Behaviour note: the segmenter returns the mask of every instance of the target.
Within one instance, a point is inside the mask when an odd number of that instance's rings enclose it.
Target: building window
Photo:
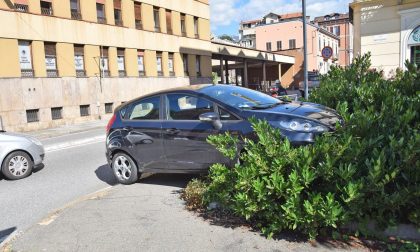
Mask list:
[[[290,39],[289,42],[289,49],[295,49],[296,47],[296,40],[294,39]]]
[[[172,12],[170,10],[166,10],[166,20],[167,32],[168,34],[172,34],[173,33],[172,28]]]
[[[122,26],[123,25],[121,9],[121,0],[114,0],[114,15],[115,25],[120,26]]]
[[[186,15],[181,13],[181,32],[182,36],[186,36]]]
[[[118,48],[117,51],[117,59],[118,69],[119,77],[124,77],[126,76],[125,65],[125,50],[121,48]]]
[[[153,10],[154,20],[154,24],[155,30],[156,32],[160,32],[161,31],[160,28],[160,21],[159,12],[159,8],[154,8]]]
[[[28,1],[26,0],[20,0],[19,2],[15,1],[14,5],[14,9],[17,11],[22,12],[29,12]]]
[[[135,25],[136,29],[142,29],[142,22],[141,7],[141,3],[136,2],[134,3],[135,19]]]
[[[198,18],[196,17],[194,17],[194,26],[195,38],[198,38],[199,37],[199,33]]]
[[[163,76],[162,61],[162,52],[158,52],[156,53],[157,65],[157,70],[158,76]]]
[[[322,48],[321,47],[321,39],[320,37],[318,43],[319,41],[319,50],[320,52]]]
[[[197,77],[201,77],[201,56],[197,55],[196,57],[196,61],[195,65],[196,73]]]
[[[174,55],[173,53],[169,53],[168,58],[168,67],[170,76],[175,76],[174,67]]]
[[[266,49],[267,51],[271,51],[271,42],[267,42],[266,45]]]
[[[105,8],[104,4],[98,3],[96,3],[97,18],[97,22],[103,24],[107,23],[106,22],[105,12]]]
[[[56,44],[54,43],[46,43],[44,44],[45,54],[45,61],[47,73],[47,77],[58,77],[58,73],[56,59]]]
[[[418,69],[420,69],[420,46],[411,46],[411,63],[415,63],[416,64]]]
[[[31,46],[31,42],[27,41],[18,41],[19,58],[21,71],[21,77],[23,78],[27,78],[34,77],[34,73],[32,63]]]
[[[86,75],[84,61],[84,46],[82,45],[74,45],[74,56],[75,62],[76,76],[79,77],[85,77]]]
[[[188,65],[189,65],[188,62],[188,56],[187,54],[183,54],[183,62],[184,74],[185,76],[189,76]]]
[[[334,31],[333,32],[336,36],[340,36],[340,26],[334,26]]]
[[[52,121],[53,120],[57,120],[62,119],[62,113],[63,107],[54,107],[56,108],[51,108]]]
[[[105,112],[106,114],[110,114],[113,113],[113,103],[105,103]]]
[[[143,76],[145,75],[144,64],[144,51],[142,50],[138,50],[137,63],[138,61],[138,68],[139,76]]]
[[[283,50],[282,49],[282,41],[277,41],[277,51]]]
[[[101,55],[101,60],[100,67],[101,73],[99,74],[103,77],[108,77],[110,76],[109,67],[108,49],[107,47],[106,47],[101,47],[100,53]]]
[[[26,114],[27,120],[28,123],[37,122],[39,122],[39,109],[33,109],[29,110],[26,110]]]
[[[85,117],[90,115],[90,105],[80,105],[80,115],[81,117]]]
[[[53,14],[52,3],[48,1],[40,1],[41,10],[41,14],[43,15],[52,16]]]
[[[82,16],[81,18],[80,5],[80,4],[79,0],[70,0],[71,14],[71,18],[77,20],[81,20]]]

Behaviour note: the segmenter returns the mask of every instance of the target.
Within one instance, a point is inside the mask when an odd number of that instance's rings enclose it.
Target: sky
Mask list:
[[[248,20],[259,19],[271,12],[279,14],[294,12],[301,12],[301,0],[210,0],[211,16],[211,23],[212,33],[219,36],[223,34],[234,35],[238,34],[239,23],[243,20]],[[348,12],[348,4],[353,0],[306,0],[307,10],[307,15],[311,16],[311,21],[314,17],[336,12],[344,13]]]

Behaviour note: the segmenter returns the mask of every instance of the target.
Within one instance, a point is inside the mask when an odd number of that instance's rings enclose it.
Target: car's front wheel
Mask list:
[[[118,153],[114,155],[112,163],[112,168],[115,176],[119,183],[126,185],[129,185],[134,183],[138,181],[139,177],[138,167],[131,157],[124,153]]]
[[[32,173],[33,166],[34,166],[33,162],[31,158],[26,152],[20,151],[16,151],[11,153],[5,158],[1,168],[1,170],[4,176],[8,179],[12,180],[16,180],[24,178],[28,176]]]

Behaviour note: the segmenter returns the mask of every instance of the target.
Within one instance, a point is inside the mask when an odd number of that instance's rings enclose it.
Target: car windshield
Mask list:
[[[271,107],[278,105],[282,103],[282,101],[260,92],[245,88],[233,86],[221,86],[209,86],[202,89],[199,91],[209,96],[233,107],[241,109],[263,109]]]

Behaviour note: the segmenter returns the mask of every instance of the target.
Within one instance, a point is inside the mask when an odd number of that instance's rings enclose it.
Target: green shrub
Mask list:
[[[199,210],[204,209],[203,199],[204,197],[204,193],[206,189],[206,183],[199,179],[192,179],[187,185],[185,189],[183,190],[181,194],[181,198],[186,201],[187,208],[191,209],[192,210]]]
[[[411,222],[418,225],[420,201],[420,163],[419,159],[420,145],[419,123],[420,99],[420,75],[415,66],[408,65],[409,71],[403,72],[399,71],[394,79],[387,80],[382,77],[382,73],[370,69],[370,56],[358,57],[348,68],[333,67],[329,74],[322,77],[320,88],[311,95],[311,101],[323,104],[336,109],[346,121],[345,127],[339,129],[333,134],[327,134],[316,139],[315,145],[293,148],[287,140],[281,140],[281,133],[262,120],[252,122],[258,140],[254,142],[248,139],[244,140],[244,154],[241,155],[242,163],[230,168],[220,164],[213,165],[210,170],[209,181],[204,196],[204,203],[216,201],[237,214],[255,222],[265,234],[270,236],[285,229],[298,230],[312,238],[316,237],[320,231],[330,229],[354,221],[363,222],[371,220],[384,226],[391,226],[398,222]],[[234,158],[238,139],[228,134],[209,137],[208,141],[227,157]]]

